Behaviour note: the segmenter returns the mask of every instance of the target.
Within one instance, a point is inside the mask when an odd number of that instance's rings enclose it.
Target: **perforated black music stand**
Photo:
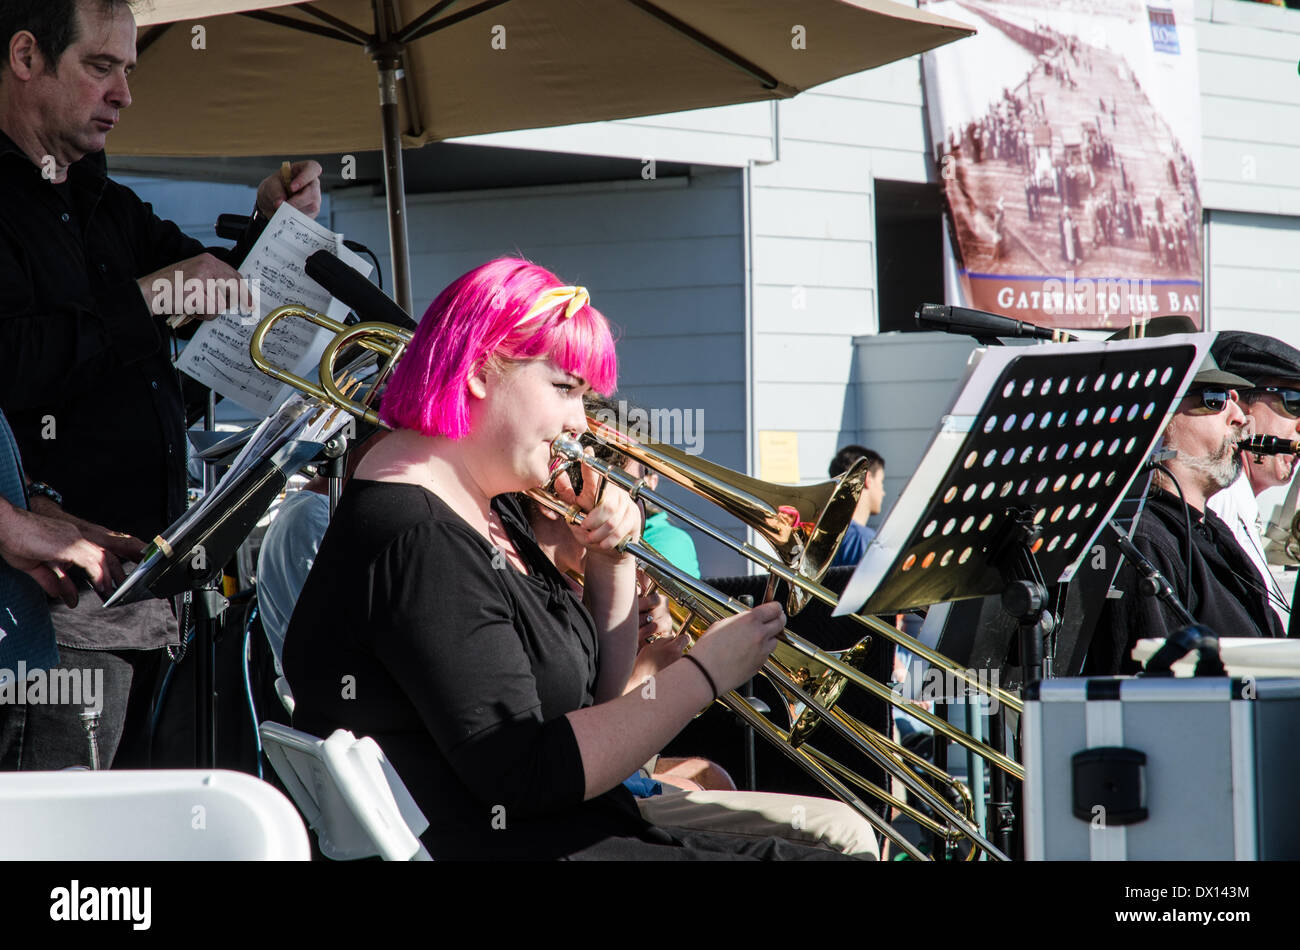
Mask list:
[[[1188,334],[1147,340],[1060,344],[985,351],[944,416],[923,459],[853,576],[837,613],[888,614],[938,603],[1003,593],[1027,556],[1047,582],[1069,580],[1150,453],[1211,340],[1209,334]]]

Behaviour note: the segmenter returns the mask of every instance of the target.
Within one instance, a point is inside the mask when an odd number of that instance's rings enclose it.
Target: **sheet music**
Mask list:
[[[281,205],[240,268],[241,277],[256,282],[258,307],[255,315],[226,314],[203,324],[178,359],[177,368],[261,418],[286,401],[293,390],[252,366],[248,347],[257,324],[274,309],[291,303],[315,310],[341,322],[347,313],[347,306],[335,300],[304,272],[306,259],[317,250],[327,250],[367,277],[372,265],[342,245],[342,235],[332,232],[286,203]],[[268,360],[305,378],[316,379],[315,366],[333,334],[303,319],[291,319],[279,322],[264,341],[263,350]]]

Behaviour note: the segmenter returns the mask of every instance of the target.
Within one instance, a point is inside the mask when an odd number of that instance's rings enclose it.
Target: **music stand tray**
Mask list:
[[[917,469],[851,578],[836,613],[887,614],[954,600],[999,594],[1007,587],[1010,568],[1027,554],[1047,583],[1068,581],[1150,454],[1215,335],[1204,333],[1136,340],[977,350]],[[1026,531],[1016,534],[1016,521],[1022,519]]]
[[[323,450],[321,442],[295,441],[284,445],[270,457],[262,459],[238,476],[228,491],[208,497],[149,545],[140,563],[130,576],[105,603],[105,608],[122,605],[153,597],[164,598],[202,587],[214,581],[230,558],[293,475]]]

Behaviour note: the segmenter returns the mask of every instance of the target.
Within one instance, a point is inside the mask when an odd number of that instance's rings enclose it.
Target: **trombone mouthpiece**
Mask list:
[[[1256,435],[1238,443],[1238,451],[1252,454],[1259,457],[1266,455],[1291,455],[1300,454],[1300,441],[1293,441],[1274,436]]]
[[[542,489],[549,493],[555,491],[555,485],[561,475],[569,473],[574,492],[581,493],[581,468],[579,463],[584,454],[580,443],[569,435],[562,433],[551,442],[551,460],[549,467],[547,480]]]
[[[551,442],[551,449],[553,458],[574,461],[581,460],[584,454],[582,447],[578,440],[567,434],[562,433]]]

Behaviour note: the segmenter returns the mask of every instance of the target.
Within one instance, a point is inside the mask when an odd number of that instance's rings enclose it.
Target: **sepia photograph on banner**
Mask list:
[[[1196,174],[1201,140],[1191,3],[1145,5],[1135,0],[1102,0],[1065,9],[1044,0],[942,0],[922,8],[971,24],[979,33],[969,41],[925,54],[923,64],[932,135],[944,192],[959,286],[968,306],[1054,327],[1097,330],[1126,327],[1132,320],[1177,313],[1201,323],[1203,266],[1202,209]]]

